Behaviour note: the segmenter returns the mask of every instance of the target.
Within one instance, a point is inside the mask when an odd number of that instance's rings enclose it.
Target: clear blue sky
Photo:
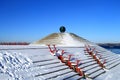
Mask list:
[[[38,40],[51,33],[55,32],[59,32],[59,27],[63,25],[67,28],[67,32],[72,32],[80,36],[93,42],[120,42],[120,0],[0,0],[0,42],[13,41],[19,42],[20,41],[32,42]]]

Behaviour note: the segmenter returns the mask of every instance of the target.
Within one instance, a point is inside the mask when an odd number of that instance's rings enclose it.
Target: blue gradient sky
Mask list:
[[[59,27],[63,25],[67,28],[67,32],[71,32],[75,33],[80,36],[89,40],[93,42],[120,42],[120,1],[118,0],[0,0],[0,42],[13,41],[20,42],[18,41],[23,41],[32,42],[38,40],[51,33],[55,32],[59,32]]]

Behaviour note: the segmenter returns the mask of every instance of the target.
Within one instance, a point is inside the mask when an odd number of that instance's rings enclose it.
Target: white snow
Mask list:
[[[120,65],[118,65],[118,66],[112,69],[113,70],[109,70],[103,75],[101,75],[94,80],[120,80],[120,73],[119,68],[120,70]]]
[[[57,59],[50,62],[56,62],[57,60],[58,59],[54,57],[56,56],[51,56],[49,52],[49,49],[45,47],[35,46],[3,46],[5,47],[0,46],[1,51],[0,52],[0,80],[44,80],[46,79],[45,76],[40,75],[39,77],[34,77],[35,75],[40,74],[51,72],[58,69],[59,70],[60,68],[52,69],[54,70],[47,68],[47,67],[43,65],[44,66],[40,66],[34,67],[37,65],[33,65],[32,61],[37,61],[46,60]],[[84,48],[61,48],[63,47],[59,48],[65,50],[67,55],[72,54],[74,54],[75,55],[71,57],[76,59],[74,60],[81,60],[82,63],[84,63],[88,61],[91,61],[91,62],[86,64],[83,64],[79,67],[81,67],[85,66],[89,64],[94,63],[93,61],[92,63],[92,59],[91,60],[87,58],[84,52]],[[94,79],[97,80],[119,80],[120,78],[119,74],[120,76],[119,68],[120,70],[120,65],[116,67],[107,71],[106,73],[101,75]],[[65,76],[63,75],[62,76],[58,76],[58,77],[54,79],[59,80],[65,79],[64,78]],[[92,67],[96,66],[98,65],[94,65],[84,68],[86,70],[91,68]],[[55,65],[61,65],[61,63],[57,63],[59,64],[54,64],[47,66],[50,67],[51,67]],[[39,62],[41,63],[35,63],[39,65],[43,63],[44,62]],[[49,77],[51,74],[46,75]],[[106,55],[109,55],[110,54],[107,52],[105,52],[109,54]],[[73,79],[70,80],[74,80],[75,76]],[[43,56],[45,57],[40,57]],[[61,68],[65,68],[63,67],[62,67]],[[112,56],[111,54],[110,56]],[[65,75],[67,75],[66,73]],[[93,76],[92,74],[91,76]],[[26,55],[28,56],[25,56]],[[46,62],[47,64],[47,61]]]
[[[22,55],[20,54],[22,53],[10,52],[4,51],[0,51],[0,71],[1,73],[9,75],[9,77],[13,80],[21,80],[25,79],[24,75],[21,75],[21,72],[24,72],[25,75],[26,71],[28,74],[27,69],[30,68],[31,64],[32,66],[32,61],[28,58]]]
[[[62,39],[63,37],[62,43],[66,46],[83,46],[85,45],[76,39],[72,38],[70,34],[68,33],[63,33],[65,34],[61,36],[63,36]]]
[[[90,42],[82,38],[77,36],[77,35],[69,33],[54,33],[52,34],[48,36],[47,35],[47,39],[46,37],[36,42],[29,44],[32,46],[40,46],[38,45],[42,46],[46,46],[48,44],[54,44],[58,46],[67,47],[84,47],[85,44],[88,44],[93,46],[95,45]]]

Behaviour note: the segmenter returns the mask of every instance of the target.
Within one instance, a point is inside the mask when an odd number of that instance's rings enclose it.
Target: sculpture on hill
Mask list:
[[[64,33],[66,30],[67,29],[63,26],[61,26],[59,30],[60,30],[61,33]]]

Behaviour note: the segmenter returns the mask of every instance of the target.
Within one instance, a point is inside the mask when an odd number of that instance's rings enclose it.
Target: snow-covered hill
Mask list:
[[[40,40],[32,43],[29,45],[41,45],[46,46],[48,44],[54,44],[58,46],[61,46],[66,47],[64,46],[70,47],[74,47],[72,46],[77,47],[82,47],[86,44],[92,45],[94,44],[90,42],[85,39],[83,39],[83,38],[76,35],[77,34],[69,33],[53,33],[49,35],[44,38],[43,38]]]

